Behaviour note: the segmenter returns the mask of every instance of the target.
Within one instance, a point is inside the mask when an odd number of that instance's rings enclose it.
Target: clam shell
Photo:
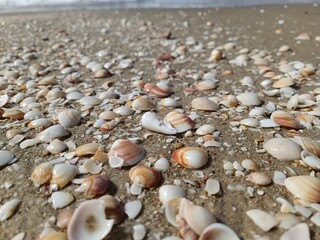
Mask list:
[[[13,153],[9,151],[4,150],[0,150],[0,167],[5,165],[11,162],[14,158],[15,157]]]
[[[115,109],[114,110],[115,113],[120,115],[123,116],[128,116],[133,114],[134,112],[135,111],[130,108],[126,106],[121,106]]]
[[[66,192],[58,191],[53,193],[52,193],[51,197],[53,205],[53,206],[55,209],[59,208],[63,208],[70,204],[74,200],[74,196],[70,193]]]
[[[124,216],[124,209],[122,205],[117,199],[110,195],[105,195],[99,198],[104,202],[105,213],[108,219],[113,219],[115,223],[116,224],[120,223],[123,220]]]
[[[198,110],[209,111],[217,111],[219,109],[219,105],[213,102],[206,98],[202,98],[201,97],[193,99],[191,103],[192,107],[193,108]]]
[[[313,154],[306,151],[302,151],[301,154],[301,158],[303,161],[305,163],[310,167],[314,169],[320,169],[320,158]]]
[[[274,227],[279,224],[279,220],[272,215],[264,211],[257,209],[252,209],[246,212],[246,214],[251,218],[254,223],[264,231],[266,232],[273,228]]]
[[[273,121],[281,126],[282,126],[295,129],[298,130],[302,128],[302,127],[299,121],[293,117],[293,116],[286,112],[278,110],[273,112],[270,117]]]
[[[290,78],[283,78],[273,83],[272,87],[275,88],[279,88],[288,87],[294,85],[295,83],[294,79]]]
[[[99,114],[99,118],[105,120],[113,120],[117,118],[118,116],[119,115],[112,111],[105,111]]]
[[[45,162],[37,166],[33,171],[31,177],[32,182],[37,186],[39,186],[48,182],[51,180],[52,176],[53,165],[49,162]]]
[[[66,185],[74,178],[78,171],[77,167],[70,165],[66,163],[62,163],[60,164],[54,165],[52,172],[52,173],[51,185],[58,184],[56,185],[60,188],[62,188]]]
[[[263,186],[268,185],[272,182],[271,178],[267,175],[263,173],[258,172],[254,172],[250,174],[247,179],[248,180],[251,182],[255,183],[255,184]]]
[[[192,129],[195,124],[187,115],[181,113],[176,111],[172,111],[167,114],[164,119],[166,120],[176,129],[177,133],[179,133],[187,131],[191,129]]]
[[[108,153],[109,158],[115,156],[124,159],[123,166],[130,166],[134,165],[143,159],[145,155],[145,150],[141,147],[127,139],[117,139],[112,145]]]
[[[239,102],[244,105],[249,106],[257,106],[261,104],[261,101],[259,97],[256,93],[252,92],[246,92],[241,94],[236,97]]]
[[[75,156],[83,156],[94,155],[98,150],[100,146],[99,144],[95,143],[86,143],[88,144],[84,144],[79,146],[75,149]]]
[[[160,182],[161,178],[161,174],[156,169],[146,166],[140,165],[138,166],[132,167],[129,172],[129,176],[133,183],[145,188],[150,188],[158,186]]]
[[[36,139],[38,139],[44,142],[47,142],[52,140],[56,138],[60,138],[69,135],[69,133],[65,128],[60,125],[54,125],[50,127],[41,132],[37,135]]]
[[[307,176],[296,176],[287,178],[284,182],[285,185],[289,192],[290,192],[298,198],[311,202],[316,202],[314,203],[320,202],[320,179],[319,179],[315,177],[309,176],[305,175]]]
[[[1,107],[5,106],[8,102],[9,100],[9,96],[7,95],[1,95],[0,98],[0,107]]]
[[[75,126],[78,125],[81,120],[81,116],[79,112],[77,110],[73,109],[64,109],[58,114],[58,118],[59,122],[62,126],[66,128],[70,128]]]
[[[24,140],[24,141],[20,143],[20,148],[23,149],[34,146],[42,142],[40,141],[42,140],[34,139],[28,139]]]
[[[186,168],[192,169],[196,169],[200,168],[206,164],[208,159],[208,155],[206,151],[201,148],[195,147],[184,147],[174,151],[172,154],[172,160],[182,166]]]
[[[109,186],[109,181],[107,177],[103,176],[93,175],[95,176],[91,176],[84,179],[81,184],[80,187],[75,190],[77,192],[84,192],[86,193],[88,197],[93,197],[97,196],[102,195],[106,192]]]
[[[181,188],[177,186],[173,185],[162,185],[159,189],[159,197],[160,201],[164,204],[168,201],[175,198],[182,198],[186,197],[186,192]]]
[[[170,89],[168,89],[162,88],[151,83],[146,83],[144,86],[144,90],[154,96],[156,96],[162,98],[168,97],[171,93]]]
[[[82,97],[79,101],[79,103],[82,105],[86,105],[95,106],[100,104],[103,102],[100,99],[94,96],[86,96]]]
[[[58,139],[54,139],[54,140],[50,142],[51,143],[47,146],[46,150],[53,154],[57,154],[62,152],[63,151],[67,148],[67,144],[63,142]]]
[[[214,89],[217,87],[217,83],[215,81],[205,80],[203,81],[202,81],[196,84],[195,87],[198,90],[202,91],[206,91]]]
[[[300,159],[300,156],[302,149],[299,145],[290,139],[284,138],[274,138],[269,140],[264,144],[264,148],[268,153],[274,157],[279,160],[287,161],[291,161],[295,160]]]
[[[237,235],[232,229],[225,225],[220,223],[213,223],[205,228],[201,234],[199,238],[199,240],[240,240],[240,239]]]
[[[50,100],[54,100],[60,98],[64,98],[65,96],[65,94],[61,89],[55,88],[51,90],[45,95],[45,97],[46,99],[50,101]]]
[[[129,202],[124,205],[124,210],[127,215],[129,219],[133,219],[137,217],[139,214],[142,208],[142,204],[140,200],[136,200]]]
[[[52,124],[52,123],[49,119],[45,118],[39,118],[37,119],[36,119],[30,122],[28,125],[29,128],[47,128],[51,126]]]
[[[164,120],[165,121],[160,121],[156,114],[151,112],[147,112],[145,113],[144,113],[141,119],[141,123],[143,127],[147,128],[149,130],[156,132],[170,135],[171,134],[176,134],[177,132],[177,131],[168,121]]]
[[[309,138],[305,137],[298,137],[300,144],[303,149],[304,150],[317,156],[320,157],[320,143]]]
[[[9,218],[14,214],[18,206],[21,202],[21,200],[17,199],[13,199],[4,203],[0,208],[0,222],[1,222],[8,219]]]
[[[136,99],[132,102],[132,109],[137,110],[144,111],[148,111],[154,109],[156,106],[151,100],[145,97],[140,97]]]
[[[110,232],[114,224],[114,220],[107,220],[106,215],[104,210],[105,206],[103,200],[90,200],[82,203],[75,211],[71,218],[67,231],[69,240],[79,240],[98,239],[102,239],[106,237]]]
[[[14,109],[10,109],[4,112],[2,115],[3,118],[9,118],[13,120],[19,120],[23,119],[24,115],[24,112],[20,111],[22,110],[16,109],[12,108]]]

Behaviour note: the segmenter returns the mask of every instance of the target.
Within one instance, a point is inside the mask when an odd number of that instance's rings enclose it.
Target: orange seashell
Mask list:
[[[176,111],[172,111],[167,114],[164,119],[166,119],[177,131],[179,133],[187,131],[193,128],[195,124],[187,115],[181,113]]]
[[[201,148],[197,147],[184,147],[174,151],[172,154],[172,160],[182,166],[186,168],[192,169],[196,169],[200,168],[206,164],[208,159],[208,155],[206,151]]]
[[[151,83],[146,83],[144,86],[144,90],[154,96],[160,97],[161,98],[168,97],[171,93],[171,91],[166,89],[163,89]]]
[[[136,166],[130,169],[129,174],[129,176],[132,181],[133,182],[138,185],[145,188],[150,188],[155,187],[159,185],[161,179],[161,175],[160,172],[155,169],[151,167],[140,165],[138,166]]]
[[[112,157],[118,157],[123,159],[124,161],[123,166],[131,166],[137,163],[142,160],[145,155],[145,150],[141,147],[127,139],[117,139],[112,145],[108,153],[109,159]]]
[[[100,145],[96,143],[86,143],[88,144],[84,144],[79,146],[75,149],[75,156],[81,156],[94,155],[97,151],[99,149]]]
[[[298,120],[293,117],[293,116],[286,112],[282,111],[278,110],[280,111],[275,111],[271,114],[270,118],[276,123],[282,126],[292,128],[297,130],[302,128],[302,126]]]

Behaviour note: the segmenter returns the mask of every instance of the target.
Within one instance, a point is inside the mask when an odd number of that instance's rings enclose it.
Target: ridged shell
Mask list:
[[[160,87],[155,85],[151,83],[146,83],[144,86],[144,90],[154,96],[156,96],[162,98],[168,97],[171,93],[172,92],[168,89],[160,88]]]
[[[60,164],[54,165],[52,172],[52,178],[50,183],[53,185],[53,184],[57,184],[59,188],[63,188],[66,185],[74,178],[78,171],[77,167],[70,165],[66,163],[64,163]]]
[[[32,182],[37,186],[40,186],[50,181],[52,177],[52,175],[53,165],[50,163],[48,161],[37,166],[33,171],[31,177]]]
[[[264,148],[268,153],[274,157],[279,160],[287,161],[291,161],[295,160],[300,159],[300,156],[302,149],[299,145],[290,139],[284,138],[274,138],[269,140],[264,144]]]
[[[41,132],[37,135],[36,139],[38,139],[44,142],[47,142],[52,140],[56,138],[60,138],[69,135],[69,133],[65,128],[60,125],[54,125],[50,127]]]
[[[214,223],[208,226],[207,226],[201,234],[199,238],[199,240],[240,240],[240,239],[237,235],[232,229],[225,225],[220,223]]]
[[[99,149],[100,145],[96,143],[86,143],[88,144],[84,144],[79,146],[75,149],[75,155],[78,156],[83,156],[94,155],[97,151]]]
[[[278,110],[280,111],[274,111],[271,115],[270,117],[273,121],[281,126],[282,126],[295,129],[298,130],[302,128],[302,127],[299,121],[293,117],[293,116],[286,112],[282,111]]]
[[[167,114],[164,119],[168,121],[177,131],[177,133],[179,133],[187,131],[193,128],[195,124],[187,115],[181,113],[176,111],[172,111]]]
[[[193,99],[191,103],[192,107],[193,108],[198,110],[209,111],[217,111],[219,109],[219,105],[213,102],[206,98],[202,98],[201,97]]]
[[[63,127],[70,128],[75,126],[78,125],[81,119],[81,115],[80,114],[77,110],[73,109],[63,109],[58,115],[59,122]]]
[[[81,184],[80,187],[75,190],[77,192],[84,192],[86,193],[88,197],[93,197],[97,196],[102,195],[107,191],[109,185],[109,181],[107,177],[103,176],[93,175],[94,176],[90,176],[84,179]]]
[[[320,143],[309,138],[305,137],[298,137],[300,144],[304,150],[313,154],[319,157],[320,157]]]
[[[161,174],[155,169],[151,167],[140,165],[138,166],[132,167],[129,172],[129,176],[133,183],[134,183],[144,188],[150,188],[158,186],[160,182],[161,178]]]
[[[320,179],[312,176],[304,175],[306,176],[295,176],[287,178],[284,182],[285,185],[288,190],[289,191],[298,198],[311,202],[319,203],[320,201]]]
[[[140,97],[136,99],[132,102],[132,109],[137,110],[144,111],[148,111],[153,109],[157,106],[149,99],[144,97]]]
[[[116,222],[114,223],[117,224],[121,222],[123,220],[124,216],[124,209],[122,205],[117,199],[110,195],[105,195],[101,197],[98,199],[104,201],[105,213],[108,219],[112,219]]]
[[[196,169],[200,168],[206,164],[208,159],[208,155],[206,151],[201,148],[195,147],[184,147],[174,151],[172,154],[172,160],[177,163],[186,168],[192,169]]]
[[[108,153],[109,159],[114,156],[121,158],[124,160],[123,166],[130,166],[134,165],[140,161],[142,160],[145,155],[145,150],[141,147],[127,139],[117,139],[112,145]]]

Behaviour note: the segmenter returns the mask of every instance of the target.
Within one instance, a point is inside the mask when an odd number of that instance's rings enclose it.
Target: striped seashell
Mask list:
[[[124,159],[123,166],[130,166],[134,165],[143,159],[145,155],[145,150],[141,147],[127,139],[117,139],[112,145],[108,153],[109,161],[111,157],[116,157]]]
[[[298,144],[290,139],[286,138],[274,138],[269,140],[264,144],[264,148],[268,153],[274,157],[279,160],[287,161],[291,161],[295,160],[300,159],[300,157],[302,149]]]
[[[143,127],[147,128],[149,130],[156,132],[170,135],[171,134],[176,134],[177,132],[177,130],[166,120],[165,119],[162,121],[157,117],[155,113],[151,112],[147,112],[145,113],[144,113],[141,119],[141,123]]]
[[[154,96],[156,96],[162,98],[169,97],[167,96],[171,95],[171,91],[168,89],[160,88],[160,87],[155,85],[151,83],[146,83],[144,86],[144,90]]]
[[[144,188],[148,188],[157,187],[159,184],[161,179],[161,175],[160,172],[155,169],[151,167],[140,165],[138,166],[132,167],[129,172],[129,176],[133,183],[134,183]]]
[[[70,128],[75,126],[78,125],[81,119],[81,115],[80,114],[77,110],[73,109],[64,109],[58,114],[58,118],[59,122],[62,126],[66,128]]]
[[[206,164],[208,160],[208,155],[206,151],[201,148],[197,147],[184,147],[174,151],[172,154],[172,160],[182,166],[186,168],[192,169],[196,169],[200,168]]]
[[[195,124],[188,116],[177,111],[171,111],[173,112],[169,112],[164,118],[166,120],[177,130],[177,133],[179,133],[187,131],[193,128]]]
[[[320,143],[309,138],[305,137],[297,137],[299,140],[300,144],[303,149],[304,150],[313,154],[319,157],[320,157]]]
[[[90,176],[84,179],[81,184],[80,187],[75,190],[77,192],[84,192],[87,196],[88,197],[93,197],[105,194],[105,193],[107,190],[109,185],[109,181],[107,177],[96,175],[92,175],[94,176]]]
[[[281,126],[282,126],[295,129],[298,130],[302,128],[302,126],[298,120],[293,117],[293,116],[286,112],[279,110],[273,112],[270,117],[273,121]]]

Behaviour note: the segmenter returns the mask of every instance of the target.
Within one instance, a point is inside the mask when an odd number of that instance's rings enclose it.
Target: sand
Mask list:
[[[203,50],[193,53],[187,51],[185,61],[174,61],[169,65],[177,72],[183,69],[208,71],[208,60],[211,50],[207,48],[207,42],[214,41],[217,46],[234,40],[238,47],[230,54],[235,57],[237,50],[244,48],[265,50],[271,54],[276,64],[282,59],[311,63],[319,69],[319,52],[320,42],[314,39],[319,35],[320,7],[310,5],[285,7],[281,6],[218,9],[146,10],[109,10],[52,12],[5,14],[1,15],[0,42],[0,56],[22,54],[23,48],[34,49],[38,56],[32,63],[52,63],[52,73],[59,75],[59,64],[71,61],[71,56],[78,50],[85,56],[93,57],[97,51],[107,48],[113,57],[124,55],[134,59],[134,71],[126,70],[120,75],[116,75],[108,79],[120,84],[124,83],[120,90],[122,94],[130,92],[129,81],[139,70],[144,72],[142,79],[148,82],[156,82],[152,63],[158,54],[172,52],[170,45],[174,41],[178,42],[175,46],[183,45],[187,37],[193,36],[197,42],[203,44]],[[242,184],[255,187],[245,178],[226,174],[223,168],[223,160],[240,161],[247,158],[257,161],[260,171],[272,176],[275,170],[286,171],[286,166],[290,166],[300,174],[310,174],[307,168],[276,160],[266,153],[260,154],[255,151],[263,145],[255,145],[254,139],[262,140],[271,138],[276,131],[285,136],[290,136],[288,129],[252,131],[247,129],[241,132],[233,132],[227,120],[223,122],[221,114],[198,112],[204,117],[197,122],[201,124],[208,123],[213,124],[222,135],[217,139],[223,143],[229,143],[232,147],[221,149],[211,147],[207,149],[210,157],[208,164],[200,170],[206,175],[219,180],[222,190],[221,196],[209,196],[203,191],[205,182],[193,176],[194,170],[188,170],[174,164],[169,171],[163,173],[163,184],[173,184],[174,179],[191,179],[199,182],[202,186],[198,189],[182,181],[181,187],[185,189],[190,200],[209,209],[221,223],[228,225],[243,239],[254,239],[258,235],[279,239],[285,230],[277,228],[265,233],[254,224],[245,214],[247,210],[256,208],[274,212],[278,212],[281,206],[274,199],[280,196],[292,201],[293,197],[284,187],[274,184],[264,187],[256,187],[265,193],[261,196],[256,193],[252,199],[245,191],[231,191],[227,189],[228,185]],[[21,150],[19,146],[9,146],[5,136],[6,129],[2,128],[0,132],[1,147],[12,151],[18,159],[19,170],[10,171],[5,166],[0,169],[0,185],[7,181],[11,181],[15,184],[9,189],[0,188],[0,204],[12,198],[18,198],[23,201],[13,216],[0,224],[0,239],[9,239],[21,232],[27,233],[25,239],[35,239],[41,232],[46,221],[52,216],[56,216],[60,210],[55,210],[45,194],[30,181],[31,172],[40,162],[57,157],[43,154],[44,148],[41,144],[37,146]],[[158,199],[158,189],[144,189],[142,198],[143,210],[135,220],[127,220],[114,227],[111,233],[106,239],[132,239],[132,226],[141,223],[145,225],[148,232],[145,239],[160,239],[177,233],[176,229],[167,222]],[[181,83],[194,84],[194,80],[186,77],[176,83],[172,81],[174,96],[181,97],[181,102],[187,112],[191,111],[190,101],[196,96],[213,96],[214,92],[226,91],[233,95],[235,87],[243,88],[239,80],[248,75],[257,80],[251,90],[257,92],[261,90],[260,83],[262,76],[252,73],[252,67],[237,67],[229,64],[223,59],[216,68],[220,80],[217,90],[188,96],[184,95]],[[176,144],[194,145],[198,136],[186,137],[182,134],[177,135],[171,143],[165,143],[166,135],[154,134],[139,144],[146,149],[147,155],[143,162],[152,157],[157,159],[163,156],[170,159],[170,151],[174,149]],[[102,173],[107,175],[112,184],[108,193],[118,197],[125,203],[138,197],[126,193],[125,183],[130,182],[127,169],[112,169],[106,164]],[[139,126],[140,114],[130,118],[124,118],[122,126],[110,132],[110,138],[102,142],[108,149],[114,140],[122,136],[137,136],[143,139],[144,131],[132,133],[131,128]],[[96,119],[87,116],[82,121],[81,125],[71,129],[72,135],[66,140],[73,140],[76,146],[96,140],[90,135],[85,134],[87,121]],[[77,186],[70,184],[62,190],[72,193],[77,200],[71,204],[75,206],[85,198],[84,194],[73,192]],[[318,128],[300,130],[300,135],[318,139]],[[105,80],[92,80],[92,73],[88,70],[83,70],[85,74],[80,78],[100,86]],[[310,40],[298,41],[294,38],[304,31],[311,36]],[[319,236],[318,228],[306,220],[315,239]],[[280,54],[276,51],[283,45],[290,46],[291,51]],[[314,86],[301,85],[299,92],[313,91]],[[160,39],[158,34],[171,32],[170,40]],[[226,77],[220,75],[225,70],[232,70],[233,74]],[[39,130],[31,130],[25,134],[33,138]],[[61,43],[61,48],[54,50],[50,47],[56,43]],[[319,80],[319,73],[310,78]],[[1,120],[2,127],[8,120]],[[249,117],[247,111],[243,117]],[[6,93],[1,89],[1,95]],[[302,216],[297,217],[302,222]]]

